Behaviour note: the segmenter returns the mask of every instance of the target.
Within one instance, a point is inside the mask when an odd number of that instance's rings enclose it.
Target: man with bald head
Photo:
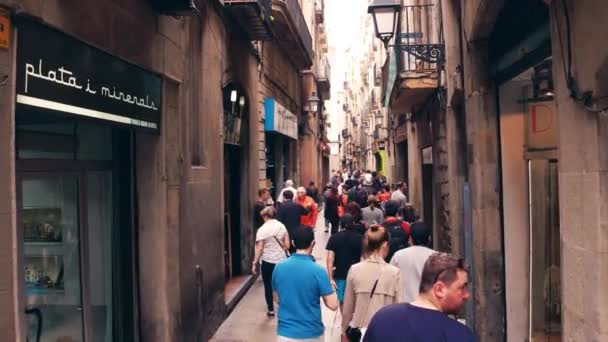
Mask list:
[[[314,200],[309,196],[307,196],[307,192],[305,187],[298,187],[297,192],[296,202],[303,207],[309,210],[308,214],[301,217],[301,224],[314,229],[316,225],[317,217],[318,213],[317,210],[317,206]]]

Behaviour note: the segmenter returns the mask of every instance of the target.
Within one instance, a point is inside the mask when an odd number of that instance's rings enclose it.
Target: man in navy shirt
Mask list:
[[[337,297],[331,284],[327,273],[321,266],[316,264],[311,255],[314,245],[314,231],[306,226],[301,226],[293,232],[291,237],[296,249],[296,253],[286,260],[276,265],[273,274],[272,283],[275,299],[279,306],[278,313],[278,342],[297,341],[317,341],[322,342],[324,330],[321,314],[320,298],[322,298],[326,306],[331,310],[336,311],[339,305]]]
[[[467,269],[462,259],[446,253],[437,253],[430,256],[422,270],[419,296],[415,301],[409,304],[396,304],[385,307],[376,313],[372,319],[365,334],[363,342],[475,342],[476,338],[468,327],[447,316],[459,314],[469,296]]]

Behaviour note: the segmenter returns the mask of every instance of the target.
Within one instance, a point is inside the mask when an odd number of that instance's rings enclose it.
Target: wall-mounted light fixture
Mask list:
[[[317,96],[316,92],[313,92],[311,96],[309,97],[308,102],[308,108],[311,113],[316,113],[318,110],[318,106],[320,102],[320,98]]]

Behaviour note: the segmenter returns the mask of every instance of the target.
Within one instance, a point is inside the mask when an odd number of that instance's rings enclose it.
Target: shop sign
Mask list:
[[[298,123],[297,116],[292,113],[272,98],[267,98],[265,101],[265,131],[278,133],[295,140],[298,140]]]
[[[385,150],[386,148],[386,142],[384,141],[379,141],[378,144],[378,150]]]
[[[395,131],[395,139],[394,137],[395,143],[400,143],[406,140],[407,140],[407,125],[405,124],[398,126],[397,129]]]
[[[527,150],[531,151],[538,150],[556,149],[558,144],[558,134],[557,130],[556,109],[555,105],[553,101],[546,101],[548,102],[534,103],[529,105],[527,112],[527,127],[526,142]]]
[[[424,165],[433,164],[432,147],[433,146],[429,146],[429,147],[422,149],[422,160]]]
[[[0,48],[7,49],[10,47],[10,33],[11,25],[10,19],[6,16],[1,15],[3,16],[0,16]]]
[[[159,75],[149,72],[57,31],[38,24],[24,22],[19,25],[19,35],[17,55],[17,104],[65,113],[134,127],[156,132],[160,130],[162,81]]]

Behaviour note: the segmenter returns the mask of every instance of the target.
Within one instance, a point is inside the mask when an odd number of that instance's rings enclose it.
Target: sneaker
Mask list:
[[[272,311],[268,311],[267,313],[267,317],[269,318],[271,318],[275,317],[275,312],[271,310]]]

